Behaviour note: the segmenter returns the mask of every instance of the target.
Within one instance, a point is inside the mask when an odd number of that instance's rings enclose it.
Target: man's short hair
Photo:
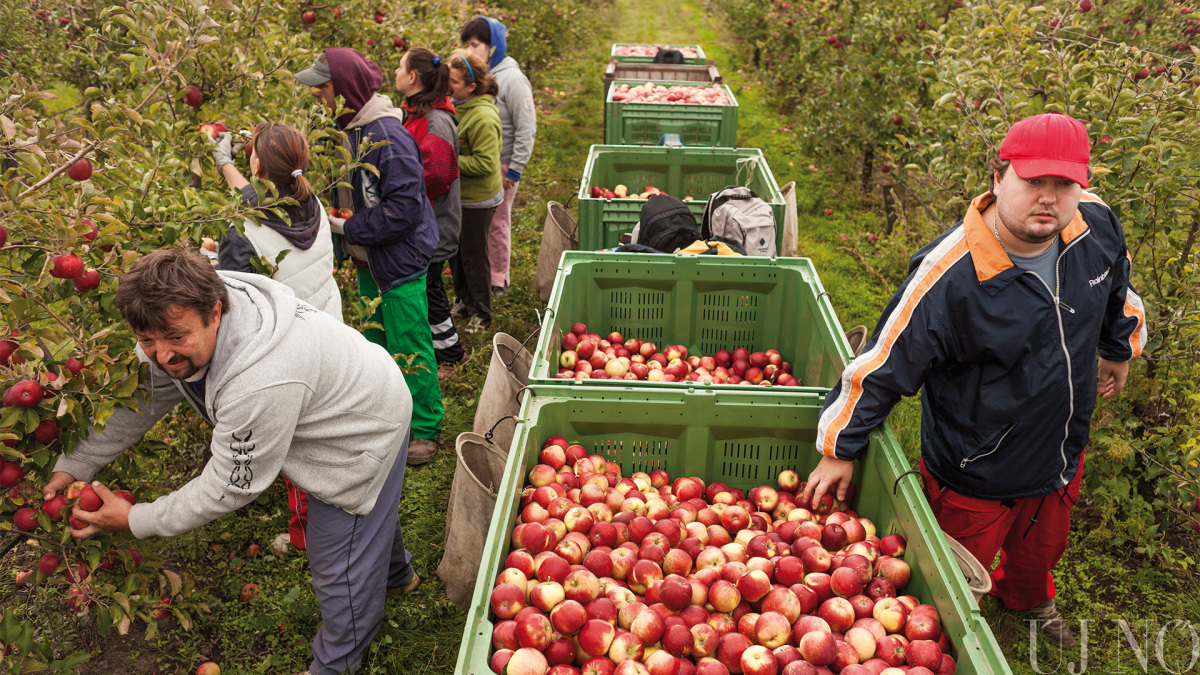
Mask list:
[[[460,36],[460,43],[465,44],[473,37],[483,44],[491,46],[491,29],[486,19],[482,17],[476,17],[465,24],[462,29]]]
[[[170,328],[170,308],[178,307],[199,312],[204,326],[208,325],[211,313],[217,302],[222,304],[222,314],[228,307],[228,293],[224,283],[208,259],[197,252],[179,248],[167,248],[153,251],[142,258],[120,279],[114,303],[134,333],[162,333]]]

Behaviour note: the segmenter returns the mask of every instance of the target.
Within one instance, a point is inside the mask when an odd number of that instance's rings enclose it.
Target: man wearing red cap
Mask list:
[[[1061,647],[1074,645],[1074,636],[1054,604],[1055,588],[1051,571],[1067,547],[1071,509],[1078,498],[1083,456],[1097,395],[1111,399],[1123,388],[1131,359],[1138,357],[1147,338],[1143,302],[1130,285],[1131,260],[1117,216],[1097,197],[1088,192],[1090,146],[1085,125],[1067,115],[1048,113],[1023,119],[1011,127],[989,168],[992,189],[972,201],[962,221],[916,253],[907,280],[891,299],[863,353],[847,366],[838,385],[830,392],[820,418],[816,446],[825,455],[809,477],[803,497],[832,493],[845,500],[855,461],[866,452],[870,433],[880,425],[901,397],[922,393],[922,472],[927,496],[942,529],[989,566],[999,551],[1001,563],[992,571],[993,593],[1010,610],[1026,610]]]

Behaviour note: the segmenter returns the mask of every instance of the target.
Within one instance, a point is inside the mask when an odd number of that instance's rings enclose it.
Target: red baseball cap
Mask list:
[[[1090,145],[1086,128],[1082,122],[1062,113],[1052,112],[1028,117],[1017,122],[1009,130],[1001,144],[999,158],[1010,161],[1012,167],[1020,178],[1027,179],[1050,175],[1064,177],[1076,182],[1084,188],[1088,187],[1088,165],[1090,158]]]

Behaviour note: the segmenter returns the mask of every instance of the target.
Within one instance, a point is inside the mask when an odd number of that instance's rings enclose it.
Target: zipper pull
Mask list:
[[[1058,305],[1072,314],[1076,313],[1074,309],[1062,302],[1056,297],[1056,302]]]

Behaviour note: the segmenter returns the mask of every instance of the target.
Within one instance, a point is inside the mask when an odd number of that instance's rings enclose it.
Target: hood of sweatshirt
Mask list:
[[[248,206],[255,207],[259,214],[259,223],[266,226],[282,235],[289,243],[301,250],[308,250],[316,241],[320,229],[321,219],[320,201],[314,196],[305,203],[300,205],[281,204],[272,208],[257,208],[259,203],[257,193],[253,185],[242,186],[242,202]],[[274,209],[282,210],[287,216],[286,220],[280,217]]]
[[[339,117],[339,125],[345,130],[363,127],[381,118],[392,117],[403,123],[404,119],[402,111],[394,107],[390,98],[381,94],[373,94],[344,125]]]
[[[507,29],[505,25],[496,19],[488,17],[478,17],[486,20],[489,26],[491,35],[490,44],[490,51],[488,61],[489,71],[493,69],[505,58],[507,49]]]
[[[346,107],[354,111],[361,111],[374,94],[384,84],[380,67],[355,49],[345,48],[331,48],[324,51],[329,64],[334,93],[344,98]],[[355,113],[348,113],[339,117],[337,121],[340,128],[345,129],[355,117]]]
[[[455,101],[454,105],[459,112],[464,112],[480,105],[490,104],[494,105],[494,95],[485,95],[473,96],[463,101]]]

